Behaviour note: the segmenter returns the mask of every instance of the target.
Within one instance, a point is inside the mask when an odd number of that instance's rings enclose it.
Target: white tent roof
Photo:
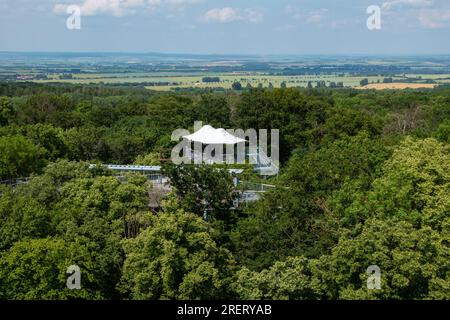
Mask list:
[[[246,140],[237,137],[229,133],[223,128],[216,129],[209,125],[204,125],[201,129],[194,133],[190,135],[183,136],[183,138],[193,142],[199,142],[203,144],[222,144],[231,145],[236,144],[242,142],[246,142]]]

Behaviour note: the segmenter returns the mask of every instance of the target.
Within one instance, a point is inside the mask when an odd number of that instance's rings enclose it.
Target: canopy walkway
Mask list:
[[[122,181],[126,179],[125,173],[130,172],[139,173],[145,175],[152,184],[153,188],[149,191],[150,203],[151,208],[159,206],[161,200],[171,189],[170,182],[167,176],[162,173],[160,166],[147,166],[125,165],[119,165],[107,164],[103,166],[115,172],[116,172],[115,177]],[[247,203],[260,200],[262,196],[262,194],[276,187],[273,185],[241,181],[235,177],[234,183],[240,194],[238,201],[238,203]],[[32,179],[30,177],[0,181],[0,184],[8,185],[14,188],[20,185],[27,184]],[[241,169],[229,169],[228,171],[233,174],[239,174],[244,171]],[[96,164],[91,164],[89,168],[95,168]]]
[[[125,177],[122,173],[131,172],[136,172],[144,174],[152,184],[153,186],[149,193],[151,207],[158,207],[165,194],[169,193],[171,189],[168,177],[161,173],[161,167],[157,166],[144,166],[122,165],[103,165],[108,169],[119,172],[116,176],[120,179]],[[238,179],[234,179],[234,183],[238,190],[240,190],[240,196],[236,205],[243,203],[245,204],[251,202],[261,200],[262,194],[276,187],[273,185],[241,181]],[[232,174],[240,174],[244,171],[241,169],[228,169],[228,172]],[[91,165],[91,167],[95,167],[95,165]]]

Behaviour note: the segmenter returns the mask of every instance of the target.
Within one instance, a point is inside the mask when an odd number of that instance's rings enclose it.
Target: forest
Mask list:
[[[0,83],[0,265],[0,299],[12,300],[69,299],[248,299],[301,300],[372,299],[395,300],[450,299],[450,89],[416,90],[358,90],[342,88],[250,88],[246,90],[159,92],[124,86],[15,83]],[[215,127],[230,128],[280,129],[280,175],[269,179],[275,187],[254,203],[230,210],[236,191],[226,169],[209,166],[172,166],[166,160],[174,143],[171,139],[172,131],[179,128],[193,129],[194,121],[202,121]],[[127,174],[125,179],[118,179],[110,170],[93,164],[163,165],[174,187],[157,210],[148,209],[148,196],[152,184],[141,174]],[[76,291],[66,287],[67,268],[72,265],[80,266],[82,287]],[[367,289],[368,267],[377,265],[381,272],[381,288]],[[203,217],[204,203],[209,203],[209,219]],[[249,172],[248,180],[260,179]],[[17,178],[27,182],[15,185]]]

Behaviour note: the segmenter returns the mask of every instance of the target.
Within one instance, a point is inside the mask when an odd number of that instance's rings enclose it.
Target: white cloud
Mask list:
[[[257,9],[250,8],[245,10],[244,19],[245,20],[251,23],[260,23],[264,21],[264,15],[262,11]]]
[[[422,27],[432,29],[450,27],[450,1],[446,0],[385,0],[382,7],[386,15],[391,16],[392,21],[393,20],[408,22],[415,22],[410,26],[417,26],[417,24]]]
[[[85,0],[81,3],[72,3],[80,6],[82,15],[88,16],[92,16],[100,14],[105,14],[119,17],[125,15],[134,14],[143,10],[146,11],[153,11],[161,8],[165,8],[169,10],[179,11],[183,11],[187,5],[195,4],[203,2],[205,0]],[[53,11],[58,14],[66,13],[66,8],[70,5],[66,3],[60,3],[53,6]]]
[[[252,23],[261,23],[264,19],[264,15],[262,11],[254,8],[249,8],[244,10],[236,8],[228,7],[223,8],[215,8],[208,11],[203,15],[203,21],[206,22],[229,23],[231,22],[242,21]]]
[[[388,0],[383,3],[382,8],[382,9],[387,10],[391,10],[395,8],[396,7],[428,7],[433,5],[434,4],[434,0]]]
[[[308,10],[310,11],[300,9],[300,8],[295,7],[291,6],[287,6],[285,9],[286,13],[295,19],[307,24],[317,24],[317,25],[321,24],[327,19],[329,11],[328,9]]]
[[[286,5],[285,11],[286,13],[295,19],[303,19],[305,16],[305,11],[302,10],[296,7],[294,7],[290,5],[288,5],[287,7]]]
[[[57,14],[62,14],[66,13],[66,8],[67,10],[68,5],[62,4],[55,4],[53,8],[53,12]]]
[[[234,8],[228,7],[224,7],[226,8],[215,8],[208,11],[204,14],[204,20],[207,22],[212,22],[227,23],[240,20],[240,16],[238,10]]]
[[[326,17],[328,13],[328,9],[320,9],[322,10],[318,10],[309,12],[307,22],[315,24],[319,24],[323,22],[323,21]]]
[[[431,10],[422,10],[419,15],[419,20],[421,24],[423,27],[433,29],[450,27],[450,9],[448,10],[441,10],[433,9]]]
[[[197,4],[202,3],[207,0],[167,0],[163,1],[162,6],[164,6],[165,5],[168,9],[172,11],[183,12],[189,5],[193,5]]]

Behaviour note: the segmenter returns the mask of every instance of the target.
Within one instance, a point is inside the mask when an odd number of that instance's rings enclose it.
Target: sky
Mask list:
[[[386,55],[450,54],[450,0],[12,0],[0,0],[0,51],[93,52],[153,52],[209,54],[361,54]],[[379,7],[381,20],[380,29],[371,30],[367,27],[368,7],[373,5]],[[72,15],[66,11],[71,4],[80,9],[80,29],[69,29],[66,22]]]

